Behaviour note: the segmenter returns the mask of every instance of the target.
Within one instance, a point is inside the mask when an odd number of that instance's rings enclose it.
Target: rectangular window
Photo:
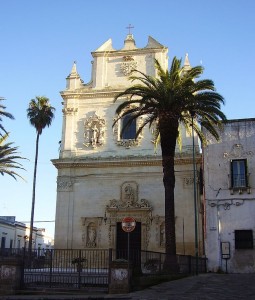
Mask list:
[[[122,122],[122,130],[123,128],[122,135],[122,139],[135,139],[136,135],[136,122],[135,120],[131,121],[131,115],[127,115],[123,117]]]
[[[238,160],[232,160],[231,163],[231,187],[234,188],[239,188],[246,187],[248,186],[247,179],[247,160],[245,159],[240,159]]]
[[[252,230],[235,230],[235,249],[253,249],[253,234]]]
[[[5,249],[6,239],[6,237],[2,237],[1,240],[1,249]]]

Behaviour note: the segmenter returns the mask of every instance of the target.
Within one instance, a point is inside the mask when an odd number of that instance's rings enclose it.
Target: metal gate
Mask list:
[[[33,251],[32,256],[24,252],[24,269],[23,284],[24,288],[57,288],[80,289],[90,287],[97,287],[108,288],[109,251],[108,249],[100,250],[65,250],[53,249],[44,251],[42,250]]]

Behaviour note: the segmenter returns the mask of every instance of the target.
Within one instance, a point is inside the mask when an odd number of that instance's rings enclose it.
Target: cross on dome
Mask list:
[[[134,27],[133,25],[132,27],[130,23],[128,27],[125,28],[129,30],[129,36],[131,33],[131,29],[135,28]]]

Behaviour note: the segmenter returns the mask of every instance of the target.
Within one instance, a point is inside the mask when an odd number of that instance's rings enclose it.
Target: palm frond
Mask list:
[[[0,135],[3,136],[3,133],[2,135],[1,131],[3,131],[5,135],[7,132],[3,125],[1,124],[2,122],[2,117],[6,117],[10,119],[14,119],[14,116],[10,113],[6,111],[5,112],[6,106],[4,106],[1,102],[5,100],[2,96],[1,98],[0,96]]]
[[[17,161],[17,160],[22,159],[27,159],[18,155],[18,147],[12,147],[13,143],[5,143],[8,137],[8,134],[3,135],[5,136],[0,137],[0,174],[2,175],[6,174],[12,176],[16,181],[16,177],[21,177],[24,181],[25,179],[12,169],[16,169],[25,170],[22,166],[22,164],[18,162]]]

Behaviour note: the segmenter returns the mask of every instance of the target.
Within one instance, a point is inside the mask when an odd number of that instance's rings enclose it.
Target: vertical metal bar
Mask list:
[[[21,261],[21,269],[22,267],[21,276],[21,281],[20,285],[21,283],[21,287],[23,290],[24,286],[24,282],[25,282],[24,278],[25,274],[25,247],[24,250],[22,254]]]
[[[53,254],[52,256],[53,249],[50,249],[50,279],[49,277],[50,289],[52,286],[52,272],[53,262],[53,258],[52,260]]]

